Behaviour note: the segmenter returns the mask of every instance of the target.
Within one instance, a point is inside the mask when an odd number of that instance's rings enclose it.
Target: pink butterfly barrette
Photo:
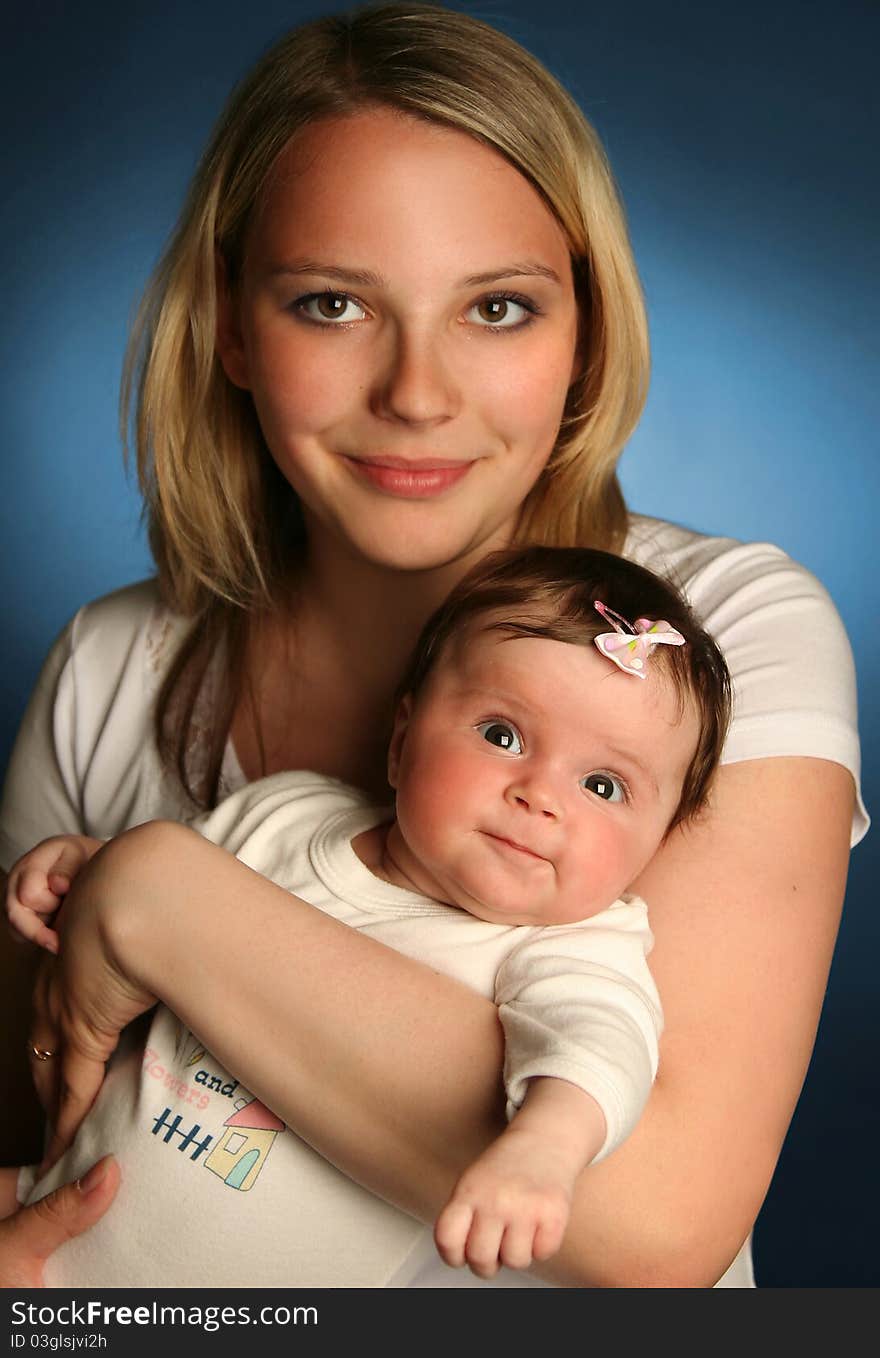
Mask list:
[[[594,608],[614,628],[613,632],[601,634],[594,639],[595,644],[602,654],[624,672],[640,679],[646,679],[646,664],[655,646],[663,644],[678,646],[686,644],[684,636],[664,620],[641,618],[632,623],[599,601],[595,601]]]

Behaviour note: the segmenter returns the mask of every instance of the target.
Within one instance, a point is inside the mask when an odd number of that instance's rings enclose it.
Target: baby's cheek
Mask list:
[[[398,792],[398,818],[403,832],[414,851],[441,852],[449,836],[468,816],[470,799],[473,794],[473,780],[455,759],[439,760],[435,758],[417,761],[408,770],[405,784]]]
[[[589,840],[585,837],[573,862],[573,870],[568,876],[568,882],[575,892],[580,891],[582,917],[606,908],[626,890],[636,875],[630,854],[620,837],[605,827],[600,827],[600,832],[593,835]]]

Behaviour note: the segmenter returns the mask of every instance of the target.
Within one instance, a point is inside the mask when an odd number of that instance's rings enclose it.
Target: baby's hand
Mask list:
[[[78,835],[61,835],[44,840],[18,860],[11,870],[8,881],[6,904],[8,920],[14,935],[37,944],[53,954],[58,952],[58,934],[46,924],[56,914],[76,874],[101,846],[101,841]]]
[[[578,1167],[544,1138],[516,1130],[514,1122],[462,1175],[435,1225],[434,1240],[444,1262],[456,1268],[466,1263],[479,1278],[491,1278],[501,1265],[524,1270],[534,1261],[545,1261],[559,1250],[569,1218],[574,1183]]]

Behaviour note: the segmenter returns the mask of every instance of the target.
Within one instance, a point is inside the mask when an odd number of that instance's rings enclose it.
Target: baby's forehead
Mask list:
[[[623,673],[593,645],[593,636],[584,628],[575,639],[562,635],[550,624],[551,636],[525,632],[522,627],[541,626],[540,620],[524,622],[490,615],[472,620],[444,642],[433,662],[426,687],[436,695],[491,693],[497,686],[507,698],[518,697],[529,705],[542,706],[564,695],[571,715],[587,714],[600,696],[605,723],[624,726],[635,708],[649,711],[666,726],[678,726],[694,706],[689,693],[683,692],[661,657],[655,661],[646,679]]]
[[[520,671],[519,657],[521,650],[512,643],[526,639],[534,643],[531,649],[534,669],[543,670],[549,669],[550,646],[561,644],[542,636],[525,636],[504,620],[495,621],[490,617],[470,621],[445,640],[433,662],[432,673],[453,680],[462,680],[479,676],[489,679],[494,675],[517,676]]]
[[[588,689],[608,672],[608,668],[589,640],[574,642],[551,636],[525,634],[514,625],[505,621],[479,620],[460,630],[446,641],[435,659],[431,673],[441,688],[491,689],[498,683],[508,695],[520,693],[525,697],[540,695],[550,699],[561,686],[571,687],[569,677],[574,671],[578,680],[577,696],[586,706]]]

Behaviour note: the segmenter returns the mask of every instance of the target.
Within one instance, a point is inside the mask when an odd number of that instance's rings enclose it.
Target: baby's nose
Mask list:
[[[532,777],[528,779],[522,778],[512,783],[508,791],[509,800],[528,813],[558,820],[562,814],[561,800],[557,795],[549,778]]]

